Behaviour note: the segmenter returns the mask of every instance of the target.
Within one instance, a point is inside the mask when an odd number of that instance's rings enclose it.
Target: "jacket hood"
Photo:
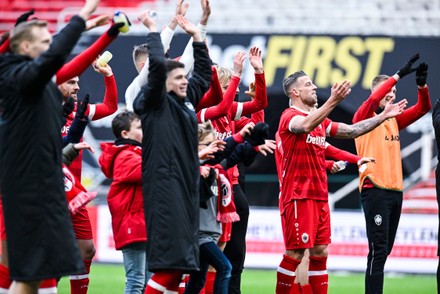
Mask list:
[[[138,148],[140,153],[141,147],[126,144],[120,145],[116,145],[112,142],[106,142],[100,144],[102,151],[102,152],[99,158],[99,162],[102,171],[107,178],[113,178],[113,168],[115,159],[118,155],[121,152],[128,149],[134,150]]]

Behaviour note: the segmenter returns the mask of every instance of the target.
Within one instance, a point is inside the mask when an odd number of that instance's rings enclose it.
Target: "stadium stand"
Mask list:
[[[416,213],[437,214],[438,208],[436,197],[435,176],[435,172],[432,172],[427,180],[418,183],[408,189],[409,190],[404,191],[403,198],[402,213]]]
[[[210,20],[210,32],[247,33],[257,32],[266,33],[340,34],[410,36],[440,36],[440,0],[395,0],[385,1],[373,0],[369,1],[349,0],[312,0],[295,2],[284,0],[273,1],[261,0],[243,0],[239,1],[211,1],[213,14]],[[57,18],[56,14],[72,7],[78,7],[81,1],[76,0],[56,1],[32,0],[3,0],[0,6],[0,31],[5,31],[13,25],[14,19],[24,11],[34,8],[52,23],[57,23],[61,27],[65,20]],[[124,0],[103,0],[99,6],[111,9],[121,8],[127,11],[139,12],[139,8],[153,8],[159,12],[159,21],[167,21],[174,12],[175,5],[174,0],[156,0],[146,1]],[[200,7],[191,2],[192,6],[187,16],[193,21],[197,21],[200,14]]]

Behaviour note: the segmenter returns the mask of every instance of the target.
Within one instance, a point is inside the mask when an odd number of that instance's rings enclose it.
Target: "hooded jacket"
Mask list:
[[[122,145],[116,145],[112,143],[101,143],[102,154],[99,159],[101,169],[105,176],[113,180],[111,184],[107,199],[112,219],[112,227],[116,250],[120,250],[126,245],[138,242],[147,242],[146,229],[142,193],[142,151],[141,147],[126,144]]]

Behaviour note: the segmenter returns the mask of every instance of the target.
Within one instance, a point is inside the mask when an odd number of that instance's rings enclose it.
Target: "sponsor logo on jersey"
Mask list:
[[[217,131],[215,131],[216,137],[219,140],[224,140],[224,139],[229,137],[232,136],[232,131],[224,132],[221,133]]]
[[[308,134],[306,139],[306,143],[313,144],[315,144],[319,146],[324,147],[326,142],[326,138],[324,136],[320,137],[310,136],[312,135]]]

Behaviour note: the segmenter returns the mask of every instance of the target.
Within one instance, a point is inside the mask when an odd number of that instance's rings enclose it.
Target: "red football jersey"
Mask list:
[[[326,143],[326,136],[329,135],[332,128],[332,121],[326,118],[322,123],[309,133],[301,134],[294,134],[289,129],[289,125],[292,119],[296,116],[307,116],[308,113],[292,107],[282,112],[278,131],[279,139],[277,143],[277,148],[282,147],[282,155],[278,149],[277,170],[278,174],[282,177],[282,184],[280,188],[280,208],[282,213],[285,204],[295,199],[301,199],[328,200],[328,189],[324,150]]]

